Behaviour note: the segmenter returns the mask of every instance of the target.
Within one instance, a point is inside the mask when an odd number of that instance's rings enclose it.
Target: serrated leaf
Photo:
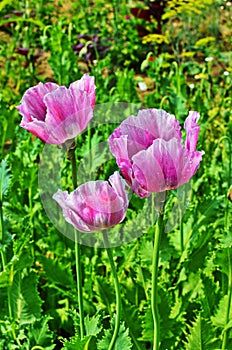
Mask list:
[[[149,341],[152,342],[153,340],[154,330],[153,321],[152,312],[150,307],[147,307],[145,312],[145,316],[142,317],[142,336],[139,340],[145,341]]]
[[[41,309],[42,301],[40,298],[37,287],[38,282],[38,278],[36,274],[32,272],[27,276],[26,276],[22,279],[21,288],[21,294],[22,298],[21,302],[18,307],[18,312],[19,316],[20,324],[31,323],[33,322],[40,317],[41,313]]]
[[[7,298],[8,300],[7,289],[5,288],[0,288],[0,319],[3,319],[4,315],[8,315],[8,311]]]
[[[226,296],[223,296],[219,303],[218,309],[216,311],[215,315],[211,317],[211,320],[214,326],[217,327],[222,328],[226,327],[227,319],[226,321],[227,315],[228,299],[228,295],[224,295]],[[232,319],[232,308],[230,308],[230,312],[229,319]]]
[[[33,322],[40,317],[41,313],[41,306],[42,302],[39,295],[37,288],[37,283],[38,283],[36,274],[33,272],[23,278],[21,276],[21,272],[15,272],[12,283],[9,289],[11,314],[15,321],[16,319],[21,324],[28,324]]]
[[[208,345],[212,338],[213,338],[212,331],[212,327],[206,321],[202,319],[200,314],[199,314],[196,319],[193,323],[191,327],[189,327],[189,332],[191,333],[187,335],[187,339],[188,341],[186,345],[186,350],[209,350]]]
[[[40,255],[38,259],[41,262],[43,266],[44,271],[49,282],[61,285],[62,286],[68,288],[72,288],[70,287],[74,286],[74,282],[72,274],[70,270],[64,267],[62,267],[59,263],[52,259],[44,257],[45,256]]]
[[[84,320],[86,332],[87,337],[89,335],[96,335],[101,331],[102,327],[102,325],[99,326],[100,315],[96,315],[91,317],[88,316],[90,315],[87,315]]]
[[[201,277],[203,284],[203,290],[204,296],[201,300],[202,307],[203,311],[203,315],[205,318],[209,318],[214,312],[215,308],[218,304],[218,301],[219,303],[217,292],[218,294],[218,286],[214,283],[213,279],[207,276],[202,273]]]
[[[115,343],[114,350],[130,350],[132,347],[131,338],[130,340],[128,328],[127,330],[125,327],[124,322],[120,325],[118,336]],[[110,329],[105,330],[103,338],[97,343],[97,349],[100,350],[104,350],[108,349],[113,335],[113,329],[115,322],[115,316],[112,320]]]
[[[13,280],[11,285],[9,288],[9,292],[10,298],[9,300],[11,312],[13,319],[18,319],[18,310],[20,303],[21,282],[21,277],[20,272],[18,272],[13,276]]]
[[[94,290],[96,293],[96,297],[99,301],[101,303],[108,308],[110,308],[110,306],[114,301],[115,299],[114,292],[113,288],[111,284],[107,283],[107,281],[104,277],[100,276],[96,276],[95,280],[93,281],[95,282],[94,286]]]
[[[214,260],[214,263],[219,266],[222,272],[229,276],[229,268],[230,262],[229,264],[229,259],[232,260],[230,251],[227,247],[226,249],[218,250],[216,254],[216,256]]]
[[[224,236],[220,238],[220,244],[221,248],[232,248],[232,234],[227,234],[229,235],[224,235]]]
[[[48,322],[50,319],[50,317],[45,317],[45,318],[39,321],[36,321],[31,327],[30,331],[30,335],[35,342],[36,347],[37,346],[43,346],[43,349],[47,350],[51,350],[55,348],[56,345],[52,344],[53,342],[53,337],[51,331],[50,331],[48,326]]]
[[[87,350],[86,347],[90,340],[91,336],[89,336],[83,337],[85,338],[81,340],[78,336],[74,336],[70,341],[65,341],[64,346],[62,349],[65,350]]]
[[[9,284],[9,278],[10,274],[9,270],[5,271],[0,272],[0,288],[3,288],[8,286]]]
[[[134,305],[130,306],[126,305],[123,304],[123,312],[124,318],[126,321],[126,325],[127,325],[129,329],[129,333],[135,345],[137,345],[139,341],[138,337],[139,338],[141,334],[141,327],[142,329],[141,321],[138,314],[139,312],[138,308]],[[137,347],[139,348],[139,344]]]
[[[0,165],[0,202],[2,201],[3,197],[6,193],[9,188],[11,180],[11,177],[10,170],[7,166],[6,160],[2,160],[1,164]]]
[[[141,265],[142,267],[149,268],[149,266],[151,270],[152,264],[153,246],[153,245],[152,241],[144,240],[143,240],[140,248],[139,255],[140,253]]]
[[[14,270],[15,272],[18,271],[25,269],[23,268],[31,267],[31,266],[33,263],[33,258],[28,251],[28,247],[27,247],[23,249],[22,249],[19,256],[13,256],[12,260],[14,263]]]

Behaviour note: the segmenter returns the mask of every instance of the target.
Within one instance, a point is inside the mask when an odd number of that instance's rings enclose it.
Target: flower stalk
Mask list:
[[[109,247],[109,243],[107,234],[105,230],[103,232],[103,236],[105,248],[109,259],[111,270],[113,275],[115,288],[116,296],[116,318],[114,331],[108,350],[113,350],[116,342],[120,327],[121,309],[121,300],[120,287],[116,270],[113,257],[111,248]]]
[[[2,266],[3,271],[5,271],[6,262],[6,258],[4,248],[4,226],[3,211],[3,207],[2,203],[3,203],[2,195],[0,192],[0,245],[3,247],[0,247],[1,256]]]
[[[79,311],[80,327],[80,336],[82,340],[84,337],[84,310],[83,303],[82,284],[81,263],[81,251],[79,241],[79,233],[76,229],[75,232],[75,253],[76,275],[77,288],[78,300]],[[76,146],[75,142],[74,142],[68,152],[68,155],[71,161],[72,167],[72,176],[73,186],[75,190],[77,186],[77,169],[75,152]]]
[[[161,199],[160,203],[160,207],[158,211],[158,220],[156,224],[156,228],[154,236],[153,256],[152,267],[152,279],[151,302],[151,306],[153,321],[154,328],[153,343],[153,350],[158,350],[160,341],[160,321],[158,309],[158,273],[159,253],[159,249],[161,237],[164,231],[164,211],[165,201],[162,200],[166,197],[166,192],[158,193],[157,196]],[[153,205],[157,206],[157,198]]]
[[[230,311],[232,303],[232,260],[231,253],[229,248],[227,248],[228,264],[228,298],[226,314],[226,319],[225,326],[227,325],[230,319]],[[227,348],[228,329],[225,329],[223,334],[222,349],[222,350],[226,350]]]

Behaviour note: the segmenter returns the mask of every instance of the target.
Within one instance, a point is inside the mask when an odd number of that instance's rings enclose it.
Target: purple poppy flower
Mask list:
[[[190,180],[197,170],[202,159],[203,151],[196,151],[199,129],[197,122],[199,118],[199,113],[190,111],[184,125],[186,132],[185,144],[183,144],[180,125],[173,115],[169,114],[163,110],[151,109],[139,111],[138,116],[131,116],[124,120],[119,127],[115,129],[113,133],[109,138],[110,149],[113,155],[116,157],[117,163],[124,177],[128,182],[132,188],[141,198],[150,196],[151,192],[162,192],[168,190],[175,189]]]
[[[79,80],[70,84],[69,88],[49,82],[44,84],[40,83],[37,86],[29,88],[25,93],[21,101],[20,105],[16,107],[23,117],[20,126],[24,128],[44,141],[50,144],[61,144],[70,139],[74,138],[84,130],[89,122],[93,117],[93,110],[95,102],[95,92],[94,77],[91,77],[86,74]]]
[[[67,191],[58,190],[53,196],[53,199],[59,204],[62,209],[65,220],[73,225],[78,230],[84,232],[94,232],[111,227],[119,223],[124,219],[128,205],[128,198],[125,189],[126,184],[117,171],[109,178],[110,185],[107,181],[90,181],[81,185],[69,195]]]

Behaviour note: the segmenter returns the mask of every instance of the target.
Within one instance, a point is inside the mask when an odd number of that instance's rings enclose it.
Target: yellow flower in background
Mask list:
[[[189,51],[184,52],[186,51],[182,52],[180,56],[183,57],[193,57],[195,54],[195,52]]]
[[[159,44],[166,43],[168,44],[169,42],[167,36],[160,34],[149,34],[145,36],[142,39],[142,43],[145,44],[151,42],[153,42]]]
[[[163,14],[162,18],[163,20],[175,17],[178,15],[186,14],[189,15],[194,14],[201,15],[202,12],[205,7],[213,3],[215,1],[211,0],[169,0],[167,4],[167,11]]]
[[[204,46],[206,46],[211,43],[215,42],[215,37],[210,36],[200,39],[196,42],[194,47],[197,48]]]
[[[201,73],[198,74],[193,77],[198,80],[201,79],[206,79],[208,77],[207,74]]]

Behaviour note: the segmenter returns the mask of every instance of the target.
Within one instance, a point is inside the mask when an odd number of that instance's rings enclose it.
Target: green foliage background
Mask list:
[[[201,128],[198,149],[206,151],[202,163],[191,183],[191,198],[181,223],[162,236],[159,267],[159,311],[161,319],[161,350],[211,350],[232,348],[232,308],[231,304],[232,282],[232,238],[231,203],[226,196],[232,183],[232,97],[231,93],[232,81],[231,3],[223,1],[169,1],[163,16],[161,39],[156,34],[157,23],[153,17],[149,21],[133,16],[130,11],[131,7],[149,8],[141,1],[42,1],[28,0],[16,2],[5,0],[1,2],[0,33],[1,37],[0,76],[0,248],[1,252],[0,275],[0,350],[25,349],[62,349],[107,350],[114,323],[115,297],[109,262],[105,250],[82,246],[83,283],[86,337],[80,340],[76,296],[74,244],[54,228],[43,209],[38,188],[38,166],[43,143],[18,126],[21,118],[15,108],[26,89],[40,82],[54,81],[67,86],[87,72],[95,76],[98,104],[109,102],[130,102],[147,107],[162,108],[176,115],[182,125],[189,109],[199,111]],[[122,322],[115,350],[143,350],[152,348],[153,328],[150,306],[153,227],[146,227],[146,220],[136,220],[136,228],[144,234],[129,244],[115,248],[114,254],[121,287],[123,306]],[[76,155],[79,160],[95,145],[106,140],[113,129],[106,126],[83,133],[78,140]],[[104,155],[99,159],[96,154],[93,160],[93,177],[105,179],[117,168],[114,160],[101,165],[104,161]],[[133,196],[127,215],[128,230],[133,228],[133,223],[146,203]],[[173,190],[169,197],[167,218],[177,200],[177,192]],[[64,161],[63,175],[68,177],[67,188],[71,190],[69,161]],[[138,35],[138,26],[143,26],[150,35],[146,40]],[[73,50],[73,44],[85,44],[78,55]],[[137,82],[145,82],[148,90],[141,92]],[[180,228],[184,235],[184,248],[182,252],[180,241]],[[85,60],[88,51],[92,56]],[[97,36],[97,44],[93,39]]]

